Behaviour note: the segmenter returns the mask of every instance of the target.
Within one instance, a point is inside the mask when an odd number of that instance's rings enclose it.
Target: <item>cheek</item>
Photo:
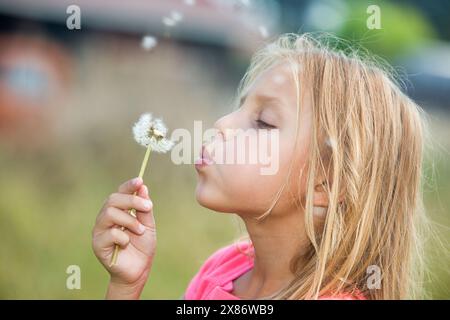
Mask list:
[[[292,143],[286,142],[293,139],[285,139],[281,138],[277,149],[267,149],[272,151],[267,153],[272,159],[270,163],[232,164],[215,164],[207,168],[199,175],[196,193],[197,200],[201,205],[219,212],[231,212],[239,214],[254,215],[259,215],[269,209],[278,192],[285,182],[287,177],[294,152]],[[275,208],[280,211],[289,209],[293,204],[291,193],[295,191],[295,183],[285,189]],[[251,144],[246,145],[247,154],[258,153],[258,147]],[[292,170],[292,177],[297,176],[298,167],[305,162],[299,161],[294,162]],[[290,181],[299,181],[295,178]],[[230,151],[225,148],[225,152]]]
[[[308,166],[309,146],[308,148],[309,143],[305,140],[300,140],[295,155],[293,155],[293,162],[291,176],[288,187],[289,193],[293,195],[297,201],[301,201],[304,205],[304,197],[306,192],[307,184],[307,176],[309,168]]]
[[[283,181],[281,170],[273,175],[262,175],[260,172],[263,166],[257,165],[224,165],[219,168],[222,177],[220,185],[216,185],[217,192],[222,194],[229,207],[236,213],[249,214],[261,214],[268,209],[272,202]]]
[[[196,191],[197,201],[202,205],[211,209],[222,212],[233,212],[238,214],[255,215],[259,215],[265,212],[270,206],[277,193],[283,184],[288,173],[290,161],[289,146],[280,146],[278,150],[277,164],[273,166],[274,170],[269,169],[272,165],[262,164],[217,164],[207,168],[204,174],[200,175]],[[262,174],[262,172],[269,172],[272,174]]]

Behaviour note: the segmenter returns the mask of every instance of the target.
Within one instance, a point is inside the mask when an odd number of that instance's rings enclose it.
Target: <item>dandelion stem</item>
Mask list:
[[[141,165],[140,171],[138,177],[143,178],[144,173],[148,163],[149,157],[151,152],[151,148],[149,144],[148,146]],[[116,243],[114,250],[109,267],[111,267],[116,264],[120,247]],[[136,218],[136,210],[133,208],[128,211],[130,215],[131,215]],[[125,230],[125,228],[121,226],[121,230]],[[134,195],[138,194],[134,191]]]
[[[143,177],[148,161],[151,150],[150,144],[146,150],[146,152],[143,161],[141,165],[141,168],[139,173],[139,177],[142,178],[144,178]]]

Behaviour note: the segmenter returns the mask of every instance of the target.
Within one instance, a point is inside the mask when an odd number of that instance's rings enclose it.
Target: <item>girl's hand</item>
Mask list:
[[[153,206],[148,194],[148,190],[141,178],[135,178],[124,183],[119,187],[118,192],[110,195],[105,202],[97,217],[92,233],[92,246],[96,256],[110,274],[111,278],[107,297],[115,297],[120,298],[133,297],[138,298],[144,286],[150,271],[156,247],[156,231],[153,213]],[[115,244],[119,244],[120,248],[116,264],[110,267],[110,263],[114,250]],[[127,212],[132,208],[136,208],[136,219]],[[124,231],[120,230],[121,225],[125,227]],[[136,190],[137,194],[133,195]]]

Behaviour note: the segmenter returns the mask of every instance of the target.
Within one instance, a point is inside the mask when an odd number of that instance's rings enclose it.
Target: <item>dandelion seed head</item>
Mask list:
[[[166,138],[167,133],[167,129],[164,123],[161,119],[157,118],[153,118],[152,113],[146,113],[140,116],[138,121],[134,124],[133,129],[134,138],[136,142],[145,147],[149,146],[152,150],[160,153],[164,153],[170,150],[173,146],[174,142]]]

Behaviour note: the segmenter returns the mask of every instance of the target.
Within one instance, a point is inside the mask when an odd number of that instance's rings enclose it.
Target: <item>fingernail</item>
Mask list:
[[[139,225],[138,229],[141,234],[145,232],[146,228],[143,224],[139,224]]]
[[[152,207],[152,202],[149,200],[145,200],[144,203],[144,208],[148,210]]]
[[[147,197],[149,194],[148,193],[148,189],[145,185],[144,188],[144,193]]]

